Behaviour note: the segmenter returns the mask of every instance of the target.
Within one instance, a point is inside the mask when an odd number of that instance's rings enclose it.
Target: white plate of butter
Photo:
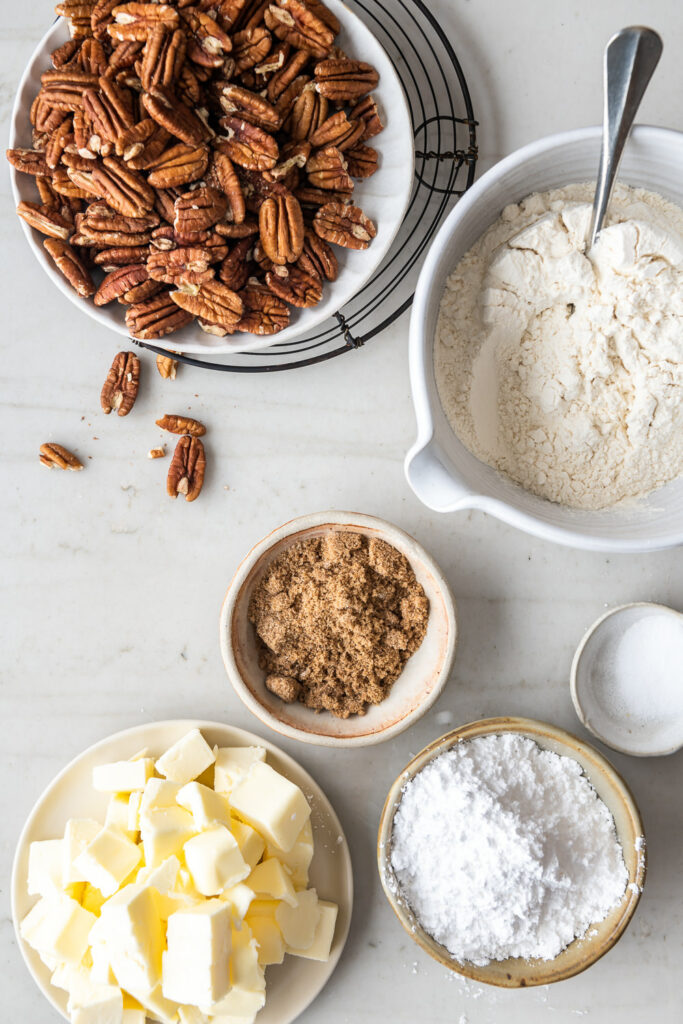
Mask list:
[[[221,1024],[258,1019],[258,1024],[289,1024],[310,1004],[333,972],[348,935],[353,899],[352,867],[346,839],[334,810],[317,784],[294,760],[258,736],[217,722],[169,721],[140,726],[113,735],[83,752],[54,779],[34,806],[20,838],[13,867],[12,910],[18,945],[39,988],[63,1017],[78,1024],[102,1020],[141,1024],[148,1018],[170,1024]]]

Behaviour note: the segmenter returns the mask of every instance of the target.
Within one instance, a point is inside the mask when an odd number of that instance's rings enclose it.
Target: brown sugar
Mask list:
[[[428,600],[405,556],[387,542],[350,531],[332,531],[321,537],[294,544],[272,562],[256,586],[249,606],[249,616],[260,642],[259,665],[267,673],[266,687],[286,701],[298,700],[316,711],[326,710],[339,717],[365,713],[368,705],[382,702],[410,656],[418,649],[426,633],[429,610]]]

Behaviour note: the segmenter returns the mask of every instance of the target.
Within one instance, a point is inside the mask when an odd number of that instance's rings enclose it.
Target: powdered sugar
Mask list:
[[[543,749],[527,738],[507,732],[460,743],[428,764],[406,786],[393,823],[391,862],[397,883],[422,926],[459,961],[471,961],[479,965],[513,956],[552,959],[568,944],[606,916],[624,895],[628,876],[610,812],[582,772],[579,762]]]
[[[594,185],[579,184],[532,196],[508,208],[459,263],[448,281],[441,306],[435,350],[435,368],[441,402],[453,429],[473,454],[537,494],[579,508],[601,508],[650,491],[683,473],[683,210],[654,193],[618,186],[610,204],[607,223],[593,252],[584,253]]]

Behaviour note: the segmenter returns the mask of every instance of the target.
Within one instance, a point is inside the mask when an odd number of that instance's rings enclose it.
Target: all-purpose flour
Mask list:
[[[503,733],[463,742],[431,762],[407,784],[393,822],[391,864],[400,888],[424,929],[447,948],[456,960],[480,964],[509,957],[552,959],[576,937],[584,935],[591,924],[601,921],[624,895],[628,877],[611,814],[574,759],[543,750],[529,738]]]
[[[509,206],[460,262],[448,281],[441,305],[435,347],[436,378],[441,402],[454,432],[477,457],[540,496],[578,508],[597,509],[645,494],[683,473],[683,210],[654,193],[617,186],[609,208],[607,222],[589,259],[585,251],[594,185],[578,184],[529,197],[519,205]]]

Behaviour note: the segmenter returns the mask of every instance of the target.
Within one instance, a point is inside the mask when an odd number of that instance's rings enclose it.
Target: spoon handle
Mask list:
[[[614,183],[623,148],[644,93],[660,58],[663,46],[660,36],[650,28],[635,26],[622,29],[609,40],[604,53],[604,73],[603,77],[604,101],[603,135],[597,184],[589,236],[589,250],[593,247],[601,230]]]

